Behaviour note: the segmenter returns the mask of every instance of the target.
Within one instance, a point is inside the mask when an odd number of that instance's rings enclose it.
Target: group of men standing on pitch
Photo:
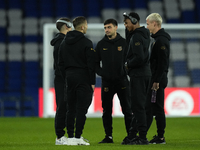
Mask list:
[[[118,95],[124,119],[127,135],[123,140],[121,144],[126,145],[137,145],[160,144],[165,144],[165,140],[164,135],[166,123],[164,108],[164,90],[167,85],[167,76],[169,64],[169,57],[170,51],[169,42],[171,38],[161,26],[162,22],[161,16],[157,13],[150,14],[146,19],[147,29],[139,24],[140,18],[136,12],[123,13],[125,26],[126,40],[117,32],[118,24],[115,19],[107,19],[104,23],[105,36],[99,41],[94,50],[92,41],[84,36],[88,28],[86,18],[81,16],[74,19],[73,24],[75,30],[71,31],[72,24],[68,18],[61,18],[56,22],[56,26],[59,31],[51,41],[51,45],[54,46],[54,64],[55,76],[54,81],[56,97],[56,102],[57,106],[55,120],[55,130],[57,137],[55,143],[57,145],[90,145],[89,141],[81,137],[85,123],[87,111],[92,101],[92,97],[95,86],[95,73],[102,77],[101,95],[103,112],[102,118],[105,134],[105,138],[98,143],[113,143],[112,110],[114,93]],[[153,116],[155,116],[157,128],[157,133],[149,143],[146,136],[153,120]],[[68,139],[65,135],[64,127],[67,128]]]

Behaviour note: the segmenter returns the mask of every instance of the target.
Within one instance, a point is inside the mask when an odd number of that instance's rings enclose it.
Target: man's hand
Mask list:
[[[91,85],[91,86],[94,92],[95,86],[96,85]]]
[[[125,64],[126,65],[124,65],[127,70],[128,70],[128,65],[126,61]]]
[[[152,88],[150,89],[157,91],[159,88],[159,83],[154,82]]]

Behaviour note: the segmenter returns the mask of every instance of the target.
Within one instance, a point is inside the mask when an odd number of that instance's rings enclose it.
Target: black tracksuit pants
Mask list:
[[[112,128],[113,130],[112,123],[112,116],[113,98],[114,94],[117,93],[120,103],[122,109],[122,113],[124,114],[125,125],[127,134],[130,128],[130,124],[132,119],[132,114],[130,106],[129,86],[129,83],[127,78],[125,77],[123,78],[119,80],[110,81],[108,82],[102,79],[101,96],[102,100],[103,116],[102,115],[103,124],[106,136],[112,136]]]
[[[151,125],[153,120],[153,116],[155,116],[156,123],[157,127],[157,132],[159,137],[162,138],[164,136],[166,124],[166,119],[164,109],[164,91],[166,87],[168,82],[167,74],[166,72],[163,76],[159,85],[159,89],[157,91],[156,99],[156,103],[151,103],[151,96],[152,92],[151,88],[153,84],[153,83],[151,80],[150,88],[148,93],[146,109],[147,123],[147,131],[148,131]]]
[[[86,115],[89,107],[92,101],[93,90],[91,86],[89,78],[89,74],[87,70],[85,69],[67,69],[66,73],[67,89],[67,102],[68,106],[67,119],[67,129],[68,137],[71,138],[75,136],[77,138],[80,138],[85,124],[86,119]]]
[[[55,131],[58,139],[59,138],[60,138],[65,135],[65,133],[64,129],[66,126],[66,120],[67,108],[67,104],[64,97],[65,93],[65,83],[63,78],[61,77],[63,76],[55,75],[54,82],[55,91],[56,99],[56,105],[57,105],[55,117]]]
[[[136,136],[139,131],[139,136],[144,139],[146,139],[146,133],[147,135],[146,127],[147,129],[146,118],[146,114],[145,107],[147,95],[148,90],[150,82],[150,77],[140,77],[130,76],[130,83],[131,101],[131,108],[134,115],[131,125],[131,128],[129,134],[134,137],[136,137]]]

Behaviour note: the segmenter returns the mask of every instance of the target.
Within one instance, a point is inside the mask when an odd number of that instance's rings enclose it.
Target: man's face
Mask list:
[[[87,24],[87,20],[84,25],[83,33],[86,34],[88,26]]]
[[[116,34],[117,26],[114,26],[114,25],[110,23],[111,24],[108,24],[104,25],[105,34],[110,38],[114,37]]]
[[[148,18],[146,21],[147,27],[149,29],[150,33],[153,33],[154,31],[155,26],[155,22],[150,22]]]
[[[124,20],[124,25],[128,31],[134,31],[135,29],[135,28],[130,19],[128,19],[128,18]]]

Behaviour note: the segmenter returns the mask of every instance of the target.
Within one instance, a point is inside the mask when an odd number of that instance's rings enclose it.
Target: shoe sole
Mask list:
[[[167,144],[165,143],[148,143],[151,144]]]

